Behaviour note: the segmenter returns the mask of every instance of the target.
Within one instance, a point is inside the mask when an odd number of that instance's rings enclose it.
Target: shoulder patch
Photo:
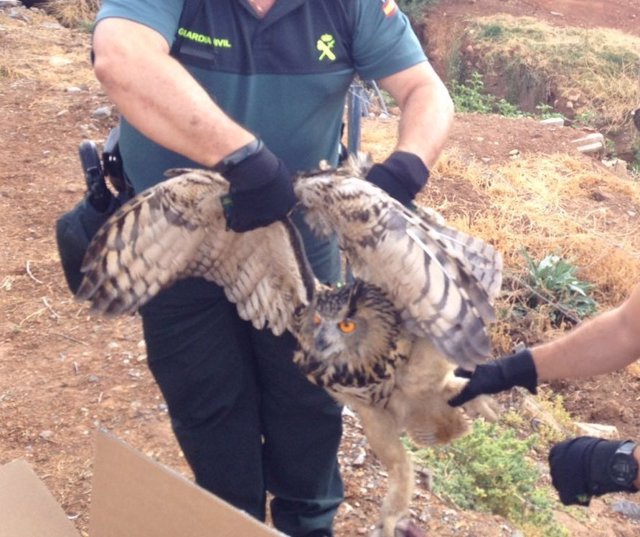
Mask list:
[[[380,0],[382,5],[382,10],[387,18],[393,15],[398,11],[398,7],[395,1],[396,0]]]

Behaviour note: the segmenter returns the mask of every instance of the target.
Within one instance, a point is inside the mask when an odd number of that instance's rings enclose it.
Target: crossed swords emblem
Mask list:
[[[331,34],[323,34],[317,42],[316,49],[322,53],[319,58],[319,60],[324,60],[322,59],[327,58],[332,61],[336,61],[336,56],[332,50],[336,43],[335,40]]]

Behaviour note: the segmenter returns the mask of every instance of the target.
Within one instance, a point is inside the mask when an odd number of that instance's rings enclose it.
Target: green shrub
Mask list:
[[[484,113],[496,113],[504,116],[513,117],[523,117],[525,114],[520,110],[516,106],[504,99],[499,100],[494,96],[486,92],[484,82],[481,74],[475,71],[468,80],[463,84],[453,81],[451,85],[451,94],[455,107],[458,112]]]
[[[535,463],[527,457],[536,441],[536,434],[524,439],[518,439],[513,428],[487,423],[482,420],[475,420],[470,434],[442,448],[425,448],[415,450],[414,455],[434,473],[434,492],[461,508],[493,513],[504,517],[521,527],[532,527],[547,537],[567,536],[566,530],[555,521],[553,510],[554,502],[548,490],[537,486],[540,474]]]
[[[464,85],[454,81],[452,84],[451,95],[457,112],[467,112],[492,113],[492,97],[484,92],[484,84],[481,73],[474,72]]]
[[[565,117],[561,113],[554,111],[553,106],[546,103],[539,103],[536,107],[536,115],[541,119],[555,118],[560,117]]]
[[[553,306],[549,314],[554,325],[559,326],[566,321],[574,323],[583,318],[594,314],[597,310],[597,302],[587,294],[594,287],[589,283],[579,279],[576,275],[576,268],[556,255],[549,255],[538,262],[533,260],[526,251],[522,251],[528,265],[528,283],[531,287],[531,292],[526,299],[526,307],[530,309],[537,309],[541,306]]]
[[[482,39],[483,38],[488,39],[498,40],[504,35],[505,31],[503,26],[499,24],[489,24],[480,29]]]

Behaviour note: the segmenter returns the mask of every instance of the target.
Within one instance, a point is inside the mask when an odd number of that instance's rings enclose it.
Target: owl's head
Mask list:
[[[346,364],[353,366],[363,365],[382,357],[387,357],[394,352],[401,329],[399,314],[380,288],[358,280],[354,284],[335,290],[320,292],[316,299],[315,309],[309,314],[302,327],[300,340],[303,347],[321,362],[331,362],[335,365]]]

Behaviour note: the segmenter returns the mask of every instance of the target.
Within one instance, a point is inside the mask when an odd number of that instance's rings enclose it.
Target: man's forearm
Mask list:
[[[562,337],[532,349],[533,356],[539,380],[550,380],[568,378],[585,378],[621,369],[638,359],[640,355],[640,288],[636,288],[631,296],[624,304],[581,325]]]
[[[110,98],[116,105],[123,116],[141,132],[161,145],[206,166],[212,166],[225,156],[252,139],[253,135],[231,120],[213,101],[207,93],[184,68],[168,54],[168,45],[160,35],[148,28],[127,20],[117,19],[106,19],[97,25],[94,35],[95,67],[96,75]],[[126,38],[118,39],[118,34]]]

